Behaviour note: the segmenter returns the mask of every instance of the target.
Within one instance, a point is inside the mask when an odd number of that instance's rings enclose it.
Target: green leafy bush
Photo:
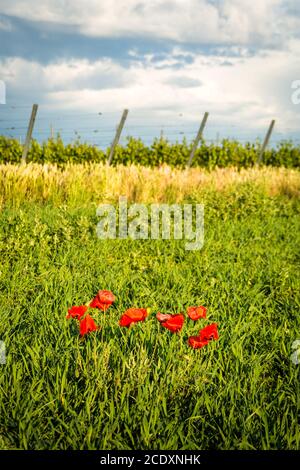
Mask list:
[[[192,147],[184,138],[182,142],[170,143],[166,138],[155,139],[150,146],[145,145],[141,139],[129,137],[125,146],[118,145],[115,150],[112,164],[137,164],[153,167],[168,163],[171,167],[184,167],[189,158]],[[96,162],[106,162],[111,148],[104,151],[87,143],[83,143],[78,140],[73,143],[65,145],[59,135],[56,139],[50,139],[41,145],[33,139],[27,158],[27,162],[46,163],[55,163],[59,165],[63,165],[68,162],[73,163]],[[261,147],[259,143],[242,143],[225,139],[218,145],[213,143],[209,144],[203,141],[195,153],[193,161],[193,166],[209,168],[233,166],[240,168],[253,166],[257,161]],[[273,166],[283,166],[293,168],[300,166],[300,145],[296,146],[290,141],[282,141],[274,148],[267,149],[264,153],[262,163]],[[22,153],[22,145],[16,140],[0,135],[0,163],[17,163],[21,161]]]

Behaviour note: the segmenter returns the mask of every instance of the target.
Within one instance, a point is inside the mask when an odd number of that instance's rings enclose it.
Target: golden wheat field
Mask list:
[[[175,169],[165,166],[153,169],[139,166],[125,166],[111,167],[101,164],[69,164],[62,168],[55,165],[26,164],[22,165],[9,165],[0,165],[0,200],[1,206],[10,201],[17,205],[24,201],[44,201],[49,200],[58,204],[65,202],[72,203],[82,203],[91,201],[116,202],[120,194],[126,196],[129,201],[144,202],[149,203],[167,201],[179,202],[208,191],[218,191],[223,192],[247,185],[261,190],[268,196],[282,195],[296,197],[300,196],[300,174],[298,170],[282,168],[264,167],[238,170],[234,168],[216,169],[212,171],[197,168],[184,170]]]

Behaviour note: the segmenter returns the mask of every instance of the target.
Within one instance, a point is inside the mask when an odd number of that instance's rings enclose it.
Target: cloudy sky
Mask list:
[[[1,105],[1,116],[11,117],[11,105],[20,106],[19,115],[23,119],[22,110],[36,101],[40,106],[40,115],[71,113],[85,114],[102,112],[115,118],[125,108],[129,108],[132,115],[146,123],[178,123],[196,125],[205,111],[210,111],[210,132],[235,132],[239,137],[247,136],[247,132],[263,132],[271,119],[276,118],[276,130],[281,135],[296,133],[300,127],[300,106],[291,103],[292,82],[300,78],[300,2],[295,0],[47,0],[0,0],[0,79],[5,81],[7,92],[7,105]]]

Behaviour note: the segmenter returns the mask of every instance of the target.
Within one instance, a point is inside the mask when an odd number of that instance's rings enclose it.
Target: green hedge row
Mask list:
[[[126,146],[117,146],[112,164],[140,164],[146,166],[157,166],[164,163],[174,167],[184,167],[190,155],[192,145],[183,140],[183,142],[171,143],[164,139],[155,139],[150,146],[145,145],[140,139],[128,138]],[[68,162],[76,163],[93,162],[106,162],[110,149],[103,151],[91,145],[79,141],[65,145],[59,136],[40,144],[33,139],[27,161],[39,163],[54,163],[62,165]],[[203,141],[197,150],[193,162],[193,166],[199,166],[208,168],[232,166],[241,167],[249,167],[255,164],[259,155],[260,143],[249,143],[243,144],[225,139],[219,145],[213,144],[208,144]],[[265,151],[262,162],[267,165],[291,167],[300,167],[300,146],[295,146],[291,141],[282,141],[274,148],[270,148]],[[22,154],[22,146],[17,140],[0,136],[0,163],[20,163]]]

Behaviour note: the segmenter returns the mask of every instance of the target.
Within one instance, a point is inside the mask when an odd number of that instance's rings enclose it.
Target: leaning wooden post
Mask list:
[[[272,120],[269,127],[266,135],[262,146],[258,157],[257,162],[259,165],[262,161],[263,155],[266,148],[269,142],[273,129],[275,124],[275,120]]]
[[[37,112],[38,106],[37,104],[33,104],[31,115],[28,127],[26,139],[23,150],[22,155],[22,161],[25,162],[26,162],[27,156],[29,149],[32,133],[34,125]]]
[[[54,131],[52,123],[51,122],[50,129],[50,139],[53,140],[54,136]]]
[[[111,147],[109,156],[107,162],[108,167],[111,164],[113,157],[116,145],[118,144],[122,130],[124,126],[129,110],[127,109],[126,108],[123,112],[120,122],[118,126],[114,140]]]
[[[195,153],[198,146],[199,142],[202,137],[203,133],[209,114],[210,113],[206,112],[205,113],[203,118],[195,140],[193,146],[189,159],[186,166],[189,167],[191,166],[194,156]]]

